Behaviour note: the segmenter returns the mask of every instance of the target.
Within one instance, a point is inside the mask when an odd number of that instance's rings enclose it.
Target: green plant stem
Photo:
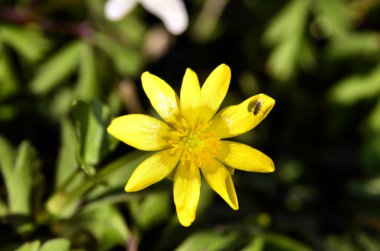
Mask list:
[[[103,168],[96,174],[91,179],[87,179],[81,184],[76,187],[73,191],[69,192],[59,189],[51,196],[49,200],[59,196],[59,195],[64,194],[64,199],[60,199],[56,208],[61,209],[78,199],[84,194],[97,184],[106,180],[107,177],[120,168],[122,168],[126,165],[131,162],[136,158],[141,157],[141,155],[145,155],[146,153],[139,151],[135,151],[127,155],[123,156],[107,165]],[[67,181],[72,180],[70,176]],[[65,187],[68,185],[64,183]]]

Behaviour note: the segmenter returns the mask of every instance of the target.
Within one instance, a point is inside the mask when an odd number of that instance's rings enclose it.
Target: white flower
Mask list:
[[[161,19],[168,31],[173,34],[178,35],[185,31],[188,25],[188,17],[186,9],[184,4],[182,0],[108,0],[105,5],[105,15],[109,20],[114,21],[119,20],[129,13],[135,6],[139,3],[148,11],[154,15]]]

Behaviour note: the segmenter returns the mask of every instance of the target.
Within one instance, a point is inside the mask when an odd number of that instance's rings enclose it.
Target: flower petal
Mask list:
[[[201,89],[201,97],[202,119],[207,122],[218,110],[228,90],[229,84],[230,84],[231,74],[230,68],[226,64],[221,64],[212,72],[206,80]]]
[[[184,226],[190,226],[194,220],[196,215],[196,211],[199,199],[200,194],[201,180],[199,168],[189,162],[182,163],[182,161],[179,165],[175,175],[174,182],[173,192],[176,209],[179,221]]]
[[[158,182],[166,177],[174,168],[177,164],[179,159],[179,155],[173,155],[172,150],[168,149],[156,153],[145,160],[138,166],[132,174],[125,187],[125,191],[130,192],[141,190],[153,184]]]
[[[238,202],[234,186],[230,173],[224,165],[217,160],[213,159],[206,165],[201,166],[201,171],[211,188],[223,198],[234,210],[238,210],[239,206],[238,207]]]
[[[178,103],[178,97],[174,91],[165,81],[158,77],[148,72],[144,72],[141,77],[142,81],[143,88],[151,103],[154,108],[157,112],[166,122],[170,123],[175,122],[179,112]]]
[[[245,171],[254,172],[262,172],[264,173],[269,172],[273,172],[275,168],[272,160],[267,156],[261,152],[247,145],[235,142],[227,141],[220,141],[220,149],[216,158],[225,164],[233,168]]]
[[[168,31],[175,35],[178,35],[184,32],[188,26],[188,15],[184,4],[182,0],[139,0],[144,7],[144,8],[156,16],[161,19]]]
[[[168,140],[171,136],[172,129],[165,123],[155,118],[146,115],[138,114],[131,114],[115,118],[107,129],[108,133],[127,144],[131,146],[141,150],[150,151],[161,150],[169,147]]]
[[[208,130],[216,134],[216,137],[223,138],[227,138],[236,136],[244,133],[252,129],[264,119],[273,107],[275,103],[275,100],[268,96],[264,94],[259,94],[249,98],[241,103],[237,105],[231,106],[225,108],[215,115],[212,121]]]
[[[112,21],[116,21],[121,19],[131,11],[136,5],[138,1],[136,0],[108,0],[105,5],[105,14],[106,18]]]
[[[200,87],[198,78],[195,72],[188,68],[184,76],[181,89],[180,96],[180,101],[181,113],[191,122],[195,122],[197,118],[198,110],[200,102]]]

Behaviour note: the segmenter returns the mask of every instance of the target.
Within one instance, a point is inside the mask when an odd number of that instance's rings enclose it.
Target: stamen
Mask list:
[[[199,167],[207,164],[217,153],[219,148],[219,139],[217,138],[211,133],[206,130],[209,126],[210,123],[202,123],[198,121],[194,124],[188,123],[186,119],[182,118],[178,118],[178,123],[175,127],[176,131],[173,132],[173,136],[169,143],[172,147],[172,153],[181,156],[180,159],[181,162],[186,162],[190,161],[195,165]]]

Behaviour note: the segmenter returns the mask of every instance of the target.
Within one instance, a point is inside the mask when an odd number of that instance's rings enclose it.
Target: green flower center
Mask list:
[[[185,162],[190,161],[199,167],[199,166],[204,165],[212,158],[215,158],[216,153],[219,148],[219,139],[215,137],[212,133],[206,130],[208,128],[208,124],[196,124],[195,126],[191,126],[184,122],[181,126],[177,126],[177,130],[173,138],[169,142],[173,148],[173,154],[180,155],[180,161]]]

